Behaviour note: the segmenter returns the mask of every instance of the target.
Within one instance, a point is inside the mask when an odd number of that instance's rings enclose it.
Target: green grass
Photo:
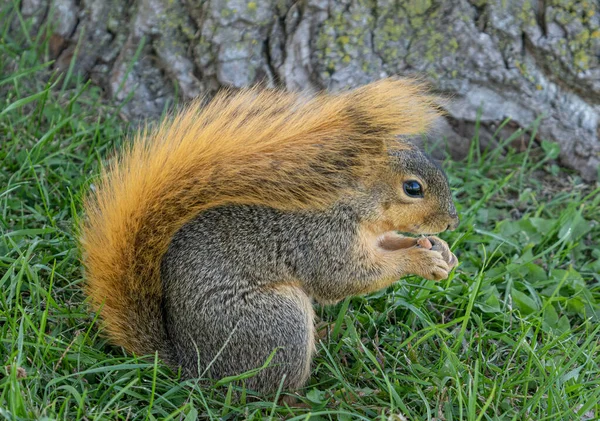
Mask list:
[[[97,328],[97,320],[87,310],[81,290],[82,276],[72,225],[80,215],[80,198],[97,172],[101,161],[110,157],[129,129],[118,117],[118,109],[101,103],[99,90],[70,76],[69,82],[47,72],[47,45],[29,33],[24,20],[20,34],[8,36],[6,24],[0,24],[0,277],[0,365],[0,416],[6,419],[54,419],[77,420],[114,419],[344,419],[519,420],[600,419],[600,195],[597,187],[582,184],[578,177],[557,167],[553,161],[557,154],[556,145],[543,141],[541,149],[529,148],[536,127],[503,140],[505,156],[498,149],[481,153],[474,147],[465,161],[446,165],[463,223],[455,232],[444,234],[462,263],[449,279],[438,284],[412,277],[372,296],[351,298],[335,306],[317,309],[323,329],[309,384],[297,394],[298,404],[290,407],[271,399],[235,393],[231,385],[202,387],[192,381],[184,382],[159,364],[130,357],[121,349],[109,346]],[[13,6],[0,8],[0,23],[16,17]],[[525,144],[520,153],[510,146]]]

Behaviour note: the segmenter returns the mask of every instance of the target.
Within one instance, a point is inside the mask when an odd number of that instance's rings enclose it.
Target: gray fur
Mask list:
[[[261,366],[273,351],[280,347],[271,363],[272,367],[249,379],[248,386],[255,389],[272,389],[286,375],[285,388],[300,387],[308,374],[305,369],[306,361],[310,359],[313,327],[306,325],[306,309],[295,300],[268,288],[278,284],[305,281],[311,295],[320,295],[329,300],[342,298],[337,293],[331,297],[324,279],[336,284],[352,275],[353,269],[350,265],[357,216],[352,209],[339,207],[327,214],[285,213],[267,208],[247,206],[231,206],[212,209],[202,214],[178,232],[163,260],[162,269],[167,330],[182,366],[193,376],[199,376],[213,360],[207,374],[216,378],[238,374]],[[298,289],[296,294],[303,294],[308,301],[309,291]]]
[[[176,234],[162,262],[161,272],[164,291],[164,309],[166,329],[180,363],[189,377],[204,375],[217,378],[239,374],[261,366],[273,351],[277,350],[269,367],[246,381],[251,390],[274,391],[285,376],[284,387],[293,389],[302,386],[309,376],[309,367],[313,349],[313,316],[309,300],[313,298],[323,302],[334,302],[358,293],[382,277],[381,269],[375,266],[366,252],[357,247],[360,222],[375,220],[380,203],[396,195],[388,185],[382,184],[341,202],[325,212],[285,212],[258,206],[225,206],[211,209],[199,215]],[[428,161],[428,165],[418,162],[417,172],[430,183],[442,182],[450,195],[443,172]],[[399,162],[399,169],[406,165]],[[427,174],[421,174],[425,166]]]

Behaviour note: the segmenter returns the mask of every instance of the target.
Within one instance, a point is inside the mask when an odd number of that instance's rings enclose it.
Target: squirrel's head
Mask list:
[[[390,173],[391,183],[385,183],[389,186],[393,186],[393,191],[388,191],[382,204],[383,218],[390,229],[402,232],[417,234],[433,234],[448,230],[453,230],[458,226],[459,220],[453,201],[447,177],[441,167],[429,157],[413,146],[411,149],[390,151]]]

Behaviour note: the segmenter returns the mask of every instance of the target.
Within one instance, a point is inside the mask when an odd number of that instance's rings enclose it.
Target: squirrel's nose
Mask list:
[[[455,230],[458,226],[460,221],[458,215],[456,214],[451,214],[450,216],[452,219],[450,223],[448,224],[447,229],[447,230],[451,231]]]

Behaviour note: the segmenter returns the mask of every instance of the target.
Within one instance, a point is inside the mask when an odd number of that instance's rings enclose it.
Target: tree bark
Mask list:
[[[357,86],[388,75],[417,75],[428,81],[434,89],[450,98],[445,106],[448,114],[434,135],[447,137],[449,149],[454,156],[466,155],[479,113],[481,140],[495,143],[493,134],[505,118],[512,119],[507,128],[530,127],[538,116],[542,116],[536,140],[547,139],[561,144],[560,162],[579,171],[586,180],[597,179],[600,162],[600,7],[596,0],[405,0],[307,0],[303,1],[275,0],[21,0],[21,14],[34,20],[34,29],[49,23],[51,30],[50,46],[58,69],[67,69],[74,58],[74,70],[92,78],[111,98],[124,103],[123,112],[133,119],[157,116],[176,99],[189,99],[202,94],[210,95],[223,86],[241,87],[259,83],[291,89],[336,90]]]

